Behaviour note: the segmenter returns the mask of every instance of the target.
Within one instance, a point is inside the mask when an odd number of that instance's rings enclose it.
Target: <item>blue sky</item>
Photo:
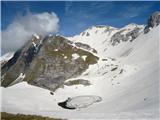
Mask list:
[[[84,2],[73,2],[61,1],[57,2],[53,1],[38,1],[32,1],[28,2],[26,1],[22,2],[18,1],[20,2],[2,2],[1,5],[1,14],[2,20],[1,18],[2,25],[1,23],[2,30],[5,30],[9,24],[11,24],[14,19],[18,16],[22,16],[26,14],[27,11],[31,11],[33,13],[52,12],[52,11],[56,13],[59,18],[60,22],[59,23],[60,28],[59,29],[59,34],[61,34],[67,36],[71,36],[79,33],[91,26],[94,25],[108,25],[116,27],[122,27],[130,23],[145,24],[146,24],[147,19],[150,14],[156,11],[160,11],[160,2],[156,1],[150,2],[118,2]]]

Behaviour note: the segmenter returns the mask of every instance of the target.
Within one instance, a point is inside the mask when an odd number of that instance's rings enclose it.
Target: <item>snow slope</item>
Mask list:
[[[137,27],[142,29],[145,27],[142,25],[132,24],[128,24],[130,25],[127,25],[120,29],[109,26],[101,26],[103,25],[97,26],[93,26],[89,28],[83,32],[78,35],[72,37],[68,37],[68,39],[72,40],[72,41],[84,43],[89,45],[96,49],[98,51],[98,55],[101,56],[105,57],[109,55],[112,55],[110,54],[106,54],[109,49],[113,48],[113,46],[111,44],[111,38],[115,33],[122,32],[120,33],[124,35],[124,36],[128,33],[132,31],[136,28],[137,28]],[[141,30],[140,32],[142,32]]]
[[[15,52],[9,52],[0,57],[0,62],[2,62],[0,63],[5,62],[9,60],[13,57],[14,53]]]
[[[112,48],[108,49],[107,53],[103,53],[99,52],[101,57],[96,65],[91,65],[87,71],[77,78],[73,78],[69,80],[82,79],[89,80],[92,85],[88,86],[79,85],[71,86],[66,86],[63,88],[59,88],[52,96],[47,90],[33,86],[31,86],[24,82],[15,85],[8,88],[1,88],[2,94],[2,111],[10,112],[14,113],[37,114],[57,117],[71,119],[92,119],[90,120],[99,119],[107,120],[116,119],[139,119],[137,120],[146,119],[155,119],[159,120],[159,55],[160,25],[153,28],[150,32],[146,34],[142,34],[138,37],[132,42],[128,43],[120,43],[119,45]],[[100,96],[102,99],[102,101],[86,108],[75,110],[70,110],[64,109],[56,104],[65,100],[69,97],[81,96],[82,95],[91,95]],[[100,47],[97,40],[97,46],[93,44],[93,40],[90,44],[85,38],[83,41],[94,47],[99,51],[101,51]],[[117,31],[117,29],[113,28],[113,31]],[[112,55],[117,56],[112,59]]]

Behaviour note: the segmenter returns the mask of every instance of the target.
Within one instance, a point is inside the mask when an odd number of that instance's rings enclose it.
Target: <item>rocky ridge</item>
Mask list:
[[[25,75],[24,80],[25,81],[26,81],[30,84],[45,88],[50,90],[53,91],[59,87],[63,85],[65,80],[70,78],[75,77],[81,74],[87,69],[88,69],[89,65],[97,63],[98,57],[94,55],[92,54],[94,53],[87,51],[90,50],[94,50],[87,45],[77,43],[75,44],[72,42],[61,36],[49,36],[43,39],[39,38],[39,39],[35,38],[28,42],[25,46],[20,49],[14,54],[13,58],[8,61],[2,68],[2,86],[6,87],[10,85],[13,85],[13,82],[21,75]],[[16,80],[18,81],[14,83],[20,82],[22,80]]]

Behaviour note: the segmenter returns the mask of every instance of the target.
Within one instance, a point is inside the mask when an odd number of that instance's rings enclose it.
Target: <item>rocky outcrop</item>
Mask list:
[[[130,37],[130,42],[131,42],[136,38],[137,38],[140,33],[141,28],[136,27],[136,28],[126,34],[126,40],[128,38],[129,39]]]
[[[23,47],[16,52],[15,53],[13,57],[13,58],[10,59],[6,64],[2,66],[1,71],[2,82],[1,85],[5,87],[9,86],[12,82],[18,78],[20,74],[25,74],[27,69],[28,69],[33,59],[38,53],[42,45],[41,41],[42,41],[40,38],[39,43],[37,43],[35,47],[33,43],[32,42],[34,41],[30,41],[26,43]],[[35,39],[37,38],[34,38],[31,40]]]
[[[5,87],[9,86],[12,82],[18,78],[20,74],[24,74],[25,76],[24,80],[28,82],[30,84],[54,91],[65,83],[63,82],[67,79],[78,76],[83,73],[86,69],[88,69],[89,65],[97,63],[97,61],[99,58],[88,51],[83,49],[82,50],[80,46],[76,46],[75,44],[61,36],[52,36],[50,37],[45,37],[47,38],[36,40],[40,42],[34,42],[34,43],[30,41],[22,48],[15,53],[14,57],[5,64],[2,68],[2,83],[1,85]],[[83,56],[86,56],[86,59],[83,59]]]
[[[132,30],[123,29],[115,33],[111,38],[111,43],[113,46],[117,45],[121,42],[125,42],[128,41],[132,42],[135,38],[137,38],[140,33],[140,32],[142,28],[137,26],[138,27],[136,27]]]
[[[89,46],[89,45],[81,43],[82,42],[77,42],[74,44],[78,47],[80,47],[86,50],[90,51],[94,53],[97,53],[97,51]]]
[[[160,12],[158,11],[154,13],[153,13],[149,18],[147,22],[147,24],[144,30],[144,33],[148,33],[150,30],[152,28],[159,25],[160,23]]]
[[[82,85],[87,86],[91,85],[90,81],[82,79],[75,79],[77,80],[73,80],[65,82],[64,85],[69,86],[78,85]]]

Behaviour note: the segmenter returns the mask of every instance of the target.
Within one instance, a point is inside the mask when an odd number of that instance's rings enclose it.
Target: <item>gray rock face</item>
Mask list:
[[[140,33],[141,28],[137,27],[136,26],[133,30],[128,32],[129,33],[123,34],[124,31],[125,33],[125,29],[122,30],[115,33],[111,38],[111,43],[113,46],[117,45],[121,42],[125,42],[128,41],[132,42],[135,38],[137,38]]]
[[[140,28],[136,27],[135,29],[131,31],[126,34],[126,38],[127,38],[131,37],[130,41],[132,42],[135,38],[137,38],[140,33],[139,31],[142,30]]]
[[[89,45],[78,42],[77,42],[74,44],[78,47],[80,47],[87,50],[92,52],[97,53],[97,51],[89,46]]]
[[[92,84],[87,80],[81,79],[77,79],[75,80],[65,82],[64,86],[65,85],[69,86],[76,85],[81,85],[88,86]]]
[[[160,23],[160,12],[156,12],[154,13],[149,17],[148,21],[148,25],[149,27],[153,27],[159,25]]]
[[[34,47],[30,41],[25,47],[20,50],[19,49],[18,56],[16,58],[14,57],[4,65],[3,69],[2,67],[3,75],[2,73],[3,79],[2,86],[6,87],[16,79],[21,73],[25,74],[25,76],[24,80],[28,82],[30,84],[45,88],[54,91],[58,88],[63,85],[65,80],[74,77],[78,76],[83,73],[86,69],[88,69],[89,65],[97,63],[97,61],[99,58],[95,56],[91,53],[77,46],[78,47],[71,45],[74,44],[70,41],[60,36],[55,36],[51,37],[48,37],[35,46]],[[81,57],[85,56],[83,55],[87,56],[85,60]],[[73,55],[79,56],[77,58],[73,57]]]
[[[122,41],[126,41],[126,39],[124,35],[122,34],[121,33],[125,30],[121,30],[123,31],[120,31],[114,34],[111,38],[111,43],[113,46],[121,42]]]
[[[160,12],[158,11],[154,13],[149,17],[147,24],[147,25],[144,30],[144,33],[148,33],[150,30],[150,28],[152,28],[160,24]]]

